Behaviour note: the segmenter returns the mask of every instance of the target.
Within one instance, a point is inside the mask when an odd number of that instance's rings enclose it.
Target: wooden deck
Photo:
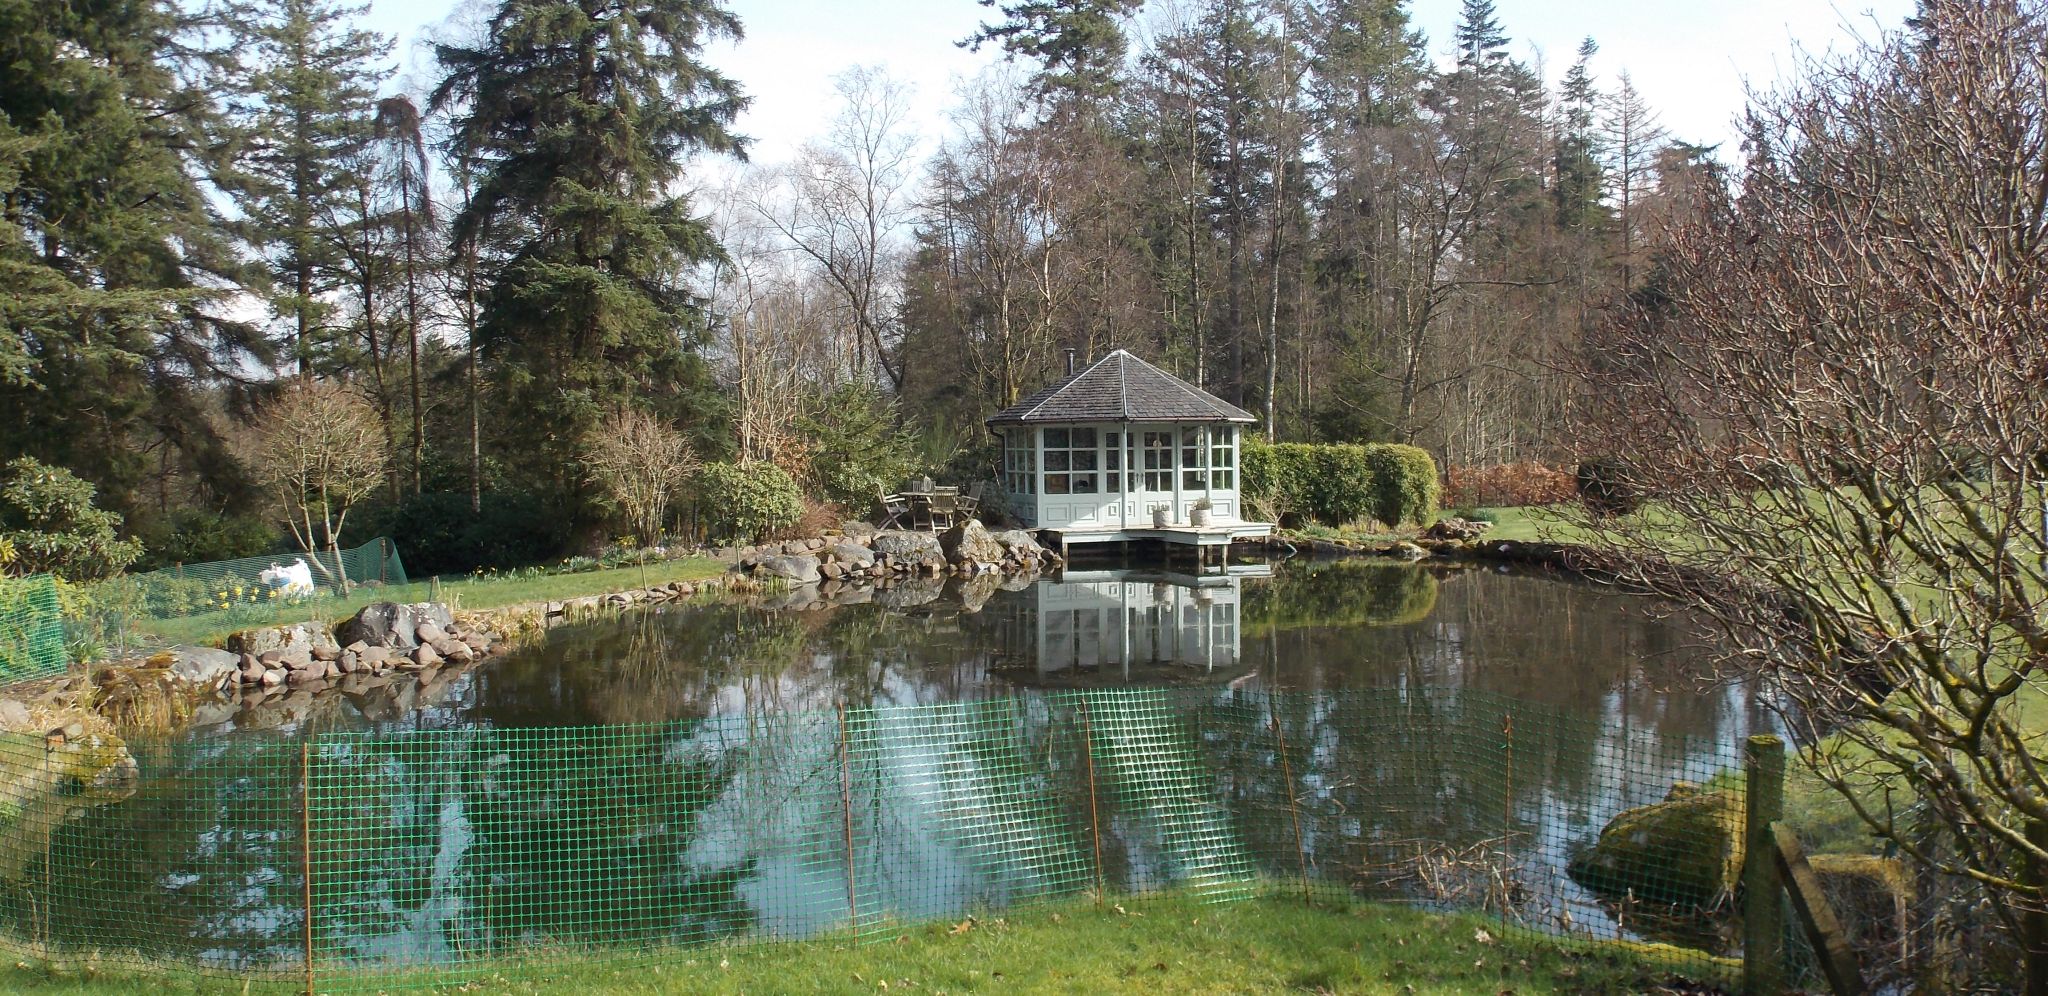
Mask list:
[[[1263,539],[1273,534],[1274,526],[1270,523],[1248,522],[1218,522],[1202,528],[1180,525],[1161,528],[1147,527],[1076,527],[1041,530],[1049,545],[1059,549],[1064,558],[1071,547],[1111,543],[1158,542],[1169,547],[1186,547],[1195,549],[1198,564],[1203,562],[1209,550],[1219,550],[1227,557],[1228,546],[1239,540]]]

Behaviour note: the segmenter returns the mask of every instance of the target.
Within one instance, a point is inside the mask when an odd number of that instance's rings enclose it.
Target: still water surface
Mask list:
[[[135,797],[79,812],[50,838],[50,854],[0,893],[13,928],[63,944],[124,947],[226,967],[290,966],[298,957],[305,906],[298,820],[314,823],[316,945],[323,961],[376,965],[445,962],[531,943],[691,942],[745,931],[801,936],[854,923],[870,928],[1095,887],[1239,889],[1254,878],[1298,879],[1450,905],[1505,905],[1530,922],[1614,936],[1632,929],[1563,874],[1564,859],[1621,809],[1660,798],[1673,780],[1709,777],[1767,715],[1743,685],[1713,682],[1694,629],[1633,599],[1540,575],[1341,562],[1199,579],[1144,572],[1085,572],[999,589],[990,578],[851,594],[844,605],[687,605],[569,626],[396,709],[385,697],[330,695],[300,722],[269,730],[249,715],[168,745],[136,747],[144,778]],[[1419,883],[1416,857],[1485,856],[1509,882]],[[312,771],[312,804],[301,814],[295,787]]]

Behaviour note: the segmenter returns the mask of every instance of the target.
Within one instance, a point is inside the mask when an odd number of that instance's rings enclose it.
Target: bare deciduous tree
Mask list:
[[[255,422],[250,463],[259,479],[274,492],[295,541],[307,554],[330,552],[339,571],[340,537],[350,510],[360,501],[382,487],[390,458],[386,428],[375,404],[352,388],[330,382],[308,381],[285,386],[280,395],[265,408]],[[316,556],[313,562],[325,571],[328,567]],[[332,579],[345,584],[346,576]]]
[[[644,546],[656,545],[676,494],[698,465],[699,459],[683,433],[654,416],[634,409],[613,414],[597,427],[585,444],[583,461],[591,479],[631,524],[636,538]]]
[[[1607,525],[1611,546],[1639,566],[1642,579],[1681,596],[1720,623],[1748,661],[1782,688],[1812,743],[1832,734],[1809,758],[1879,835],[1927,868],[1980,883],[2009,927],[2021,909],[2041,904],[2048,853],[2027,830],[2048,823],[2048,773],[2040,758],[2040,699],[2048,690],[2048,535],[2042,507],[2048,460],[2048,116],[2048,3],[1927,0],[1913,26],[1843,61],[1808,61],[1800,84],[1756,101],[1748,123],[1750,162],[1736,198],[1722,198],[1669,233],[1651,288],[1588,359],[1592,433],[1604,451],[1627,455],[1667,513]],[[1705,594],[1657,565],[1674,549],[1688,576],[1728,579]]]

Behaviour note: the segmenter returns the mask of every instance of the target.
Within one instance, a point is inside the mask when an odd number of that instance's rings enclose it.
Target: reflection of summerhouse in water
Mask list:
[[[1038,580],[1027,597],[991,604],[989,614],[997,617],[1012,679],[1028,684],[1147,683],[1227,680],[1240,676],[1240,611],[1243,576],[1270,576],[1269,566],[1237,566],[1222,574],[1193,575],[1138,571],[1068,571],[1058,580]]]
[[[1057,545],[1140,541],[1225,550],[1233,540],[1270,536],[1272,524],[1247,521],[1240,494],[1239,461],[1244,430],[1256,421],[1251,414],[1120,349],[1075,372],[1070,351],[1068,375],[986,421],[1003,442],[1003,491],[1011,511],[1030,527],[1048,531]]]

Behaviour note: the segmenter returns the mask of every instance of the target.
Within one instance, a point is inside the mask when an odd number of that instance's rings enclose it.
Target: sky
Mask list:
[[[1512,41],[1513,55],[1538,66],[1553,83],[1569,67],[1581,39],[1592,34],[1601,49],[1592,66],[1603,87],[1626,70],[1675,139],[1735,149],[1734,119],[1745,103],[1745,84],[1767,89],[1790,71],[1797,50],[1821,53],[1899,26],[1916,7],[1914,0],[1497,0],[1498,17]],[[971,0],[728,0],[727,7],[744,22],[747,38],[738,44],[718,43],[705,53],[709,62],[739,81],[754,100],[738,129],[754,139],[753,160],[771,163],[786,160],[805,139],[822,132],[834,109],[833,75],[853,65],[879,66],[915,88],[911,122],[927,138],[941,133],[958,83],[1000,58],[993,50],[972,53],[955,45],[995,12]],[[371,0],[367,26],[399,39],[398,67],[391,86],[421,92],[431,83],[431,61],[420,44],[426,28],[472,0]],[[1461,0],[1411,0],[1411,19],[1427,35],[1431,55],[1445,60]]]

